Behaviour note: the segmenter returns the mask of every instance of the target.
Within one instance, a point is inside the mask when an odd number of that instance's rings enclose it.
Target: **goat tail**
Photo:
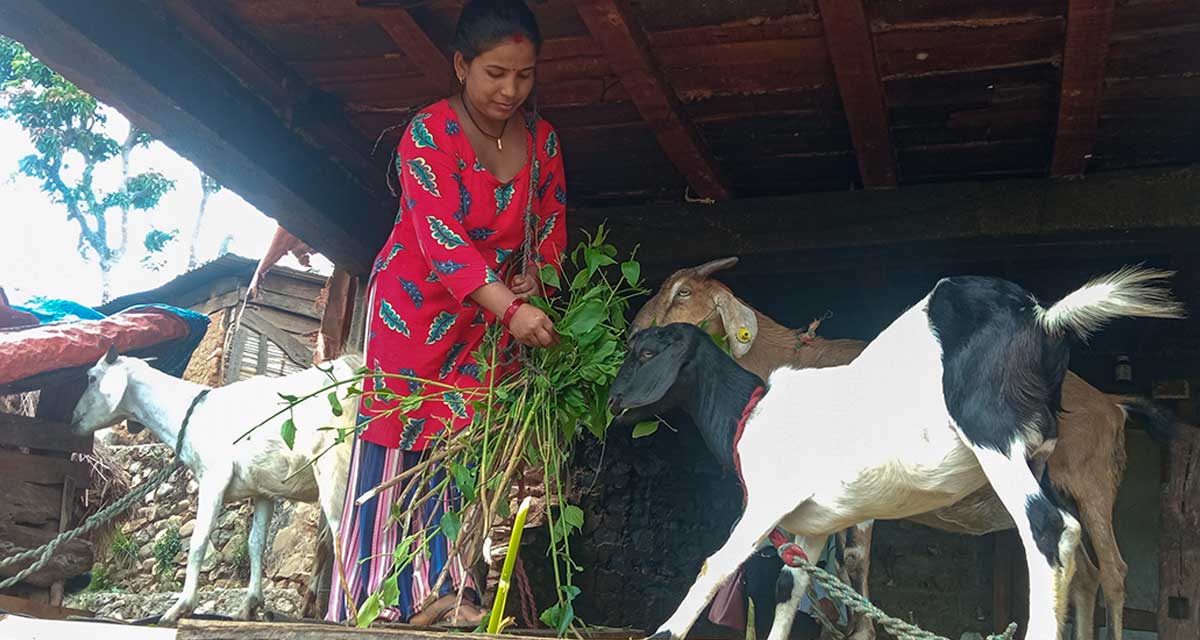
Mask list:
[[[1179,421],[1175,412],[1147,398],[1138,396],[1118,396],[1117,403],[1127,417],[1131,415],[1136,415],[1142,418],[1142,423],[1149,436],[1157,443],[1164,446],[1168,445],[1177,433]]]
[[[1052,337],[1061,337],[1068,332],[1084,340],[1114,319],[1123,317],[1181,318],[1185,316],[1184,306],[1172,296],[1166,282],[1175,272],[1143,268],[1139,266],[1126,268],[1095,279],[1060,300],[1048,309],[1036,307],[1037,321]]]

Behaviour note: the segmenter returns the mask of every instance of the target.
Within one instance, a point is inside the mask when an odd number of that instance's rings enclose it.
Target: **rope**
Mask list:
[[[538,628],[538,618],[536,614],[536,603],[524,567],[522,559],[519,554],[516,559],[515,576],[520,596],[521,605],[522,623],[526,629],[533,629]]]
[[[0,569],[37,557],[36,561],[27,568],[12,577],[0,582],[0,590],[8,589],[44,567],[49,562],[57,548],[93,530],[120,514],[146,495],[161,485],[180,465],[177,458],[174,464],[163,468],[134,491],[88,518],[81,526],[60,534],[45,545],[0,560]]]
[[[890,616],[884,612],[835,576],[818,567],[806,559],[795,558],[792,565],[804,570],[827,590],[831,596],[845,604],[850,609],[865,616],[882,625],[892,636],[901,640],[950,640],[925,630],[904,620]],[[1006,630],[1000,634],[989,635],[987,640],[1013,640],[1017,627],[1016,623],[1010,623]]]

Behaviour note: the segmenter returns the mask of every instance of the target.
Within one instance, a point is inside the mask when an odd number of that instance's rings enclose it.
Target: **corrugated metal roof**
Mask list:
[[[155,289],[123,295],[95,308],[102,313],[109,315],[138,304],[162,303],[169,304],[177,297],[215,280],[231,276],[241,278],[248,284],[258,264],[258,260],[231,254],[226,254],[185,273]],[[323,283],[326,278],[318,274],[309,273],[281,266],[274,266],[270,272]]]

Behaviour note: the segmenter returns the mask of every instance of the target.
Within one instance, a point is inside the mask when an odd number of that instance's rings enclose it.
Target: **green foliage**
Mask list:
[[[244,579],[248,579],[250,574],[250,560],[248,542],[248,537],[244,535],[239,537],[237,546],[235,548],[231,559],[231,563],[234,567],[239,578]]]
[[[108,566],[100,563],[95,563],[91,569],[89,583],[83,593],[98,593],[115,592],[119,590],[119,587],[113,583]]]
[[[562,275],[552,268],[539,269],[541,281],[560,290],[559,298],[533,297],[530,302],[548,314],[562,338],[554,348],[530,350],[518,376],[486,376],[497,371],[503,333],[497,324],[491,325],[482,346],[471,356],[482,377],[489,380],[486,387],[456,388],[439,381],[363,368],[350,380],[337,380],[302,397],[280,394],[284,406],[257,426],[289,412],[299,402],[324,396],[334,412],[351,410],[341,400],[359,401],[374,414],[357,428],[362,429],[376,419],[417,410],[427,401],[444,402],[450,394],[475,408],[475,419],[463,431],[436,435],[423,461],[406,470],[393,489],[395,496],[408,496],[391,507],[390,519],[403,525],[433,497],[446,490],[452,480],[463,499],[460,509],[444,513],[434,527],[454,542],[454,551],[465,564],[479,559],[485,535],[511,516],[509,501],[518,470],[540,470],[546,503],[554,506],[545,514],[549,535],[548,555],[556,582],[556,600],[540,617],[561,636],[580,625],[572,604],[581,591],[572,581],[581,568],[571,556],[571,543],[585,527],[585,511],[567,501],[569,476],[566,466],[576,441],[582,437],[604,438],[612,416],[607,407],[608,390],[625,356],[625,338],[630,300],[644,294],[640,265],[632,255],[619,262],[619,250],[608,242],[603,224],[566,258]],[[399,596],[395,576],[411,562],[417,550],[428,543],[429,530],[408,535],[394,550],[393,574],[356,609],[356,625],[367,627]],[[389,377],[395,388],[410,388],[409,395],[399,396],[384,386]],[[658,423],[639,425],[638,436],[650,435]],[[284,423],[284,441],[294,439],[294,424]]]
[[[99,102],[32,56],[21,44],[0,36],[0,117],[14,120],[29,136],[36,152],[19,160],[18,171],[39,181],[41,189],[53,202],[63,206],[69,219],[79,226],[79,249],[82,256],[95,255],[102,271],[107,272],[122,259],[128,248],[128,218],[130,211],[147,211],[153,209],[165,194],[174,188],[175,182],[154,170],[130,175],[127,160],[132,150],[148,146],[153,140],[147,133],[132,126],[123,142],[112,138],[105,131],[107,118]],[[96,171],[108,161],[122,161],[123,183],[116,189],[105,191],[93,182]],[[159,231],[148,234],[142,245],[151,254],[161,252],[175,233]],[[110,235],[109,224],[115,224],[119,233]],[[120,212],[119,219],[109,219],[112,211]]]
[[[123,532],[118,530],[114,535],[110,543],[109,550],[109,556],[114,564],[121,568],[131,568],[136,566],[139,560],[139,547],[137,543]]]
[[[171,576],[175,565],[175,559],[182,549],[182,542],[178,527],[171,527],[162,534],[153,546],[153,550],[155,561],[155,575],[161,579],[164,579]]]

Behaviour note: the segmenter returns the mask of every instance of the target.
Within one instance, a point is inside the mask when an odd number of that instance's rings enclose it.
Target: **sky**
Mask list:
[[[100,270],[94,258],[85,260],[77,250],[79,231],[77,224],[67,220],[65,207],[52,202],[36,180],[18,173],[18,161],[34,151],[27,134],[13,121],[0,118],[0,285],[15,305],[37,296],[64,298],[92,306],[101,302]],[[176,181],[175,188],[162,198],[155,210],[131,213],[129,250],[123,262],[113,270],[111,297],[155,288],[186,271],[191,233],[199,208],[201,193],[199,169],[160,142],[153,143],[149,148],[136,150],[131,157],[132,173],[154,169]],[[199,237],[198,256],[201,263],[216,258],[223,242],[230,235],[229,252],[251,258],[262,257],[275,231],[276,222],[226,188],[211,197]],[[141,262],[146,252],[141,242],[153,224],[163,230],[179,229],[179,237],[167,245],[156,271]],[[120,160],[116,159],[97,172],[95,182],[103,188],[114,188],[120,184]],[[128,129],[128,123],[117,111],[108,108],[107,134],[122,141]],[[311,264],[317,272],[329,274],[333,266],[321,256],[315,256]],[[289,254],[280,264],[303,269]]]

